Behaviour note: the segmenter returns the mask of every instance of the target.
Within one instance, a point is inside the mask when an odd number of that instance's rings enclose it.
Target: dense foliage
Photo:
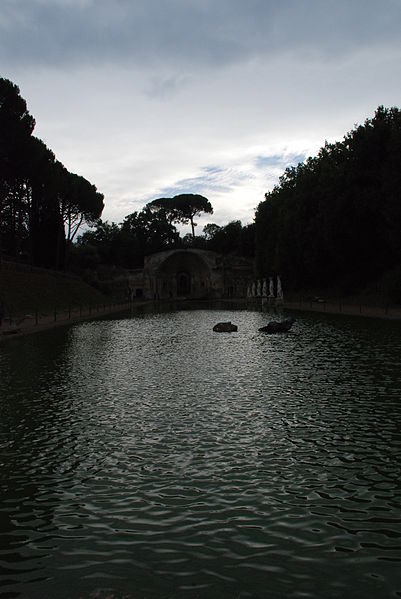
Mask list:
[[[156,252],[174,248],[179,244],[179,234],[174,226],[166,217],[164,213],[153,212],[146,207],[142,210],[128,215],[120,225],[99,220],[95,229],[84,233],[78,240],[74,258],[75,262],[88,268],[104,265],[134,269],[143,267],[144,256]]]
[[[219,226],[213,223],[207,224],[203,230],[205,241],[205,245],[207,249],[223,254],[235,254],[250,259],[254,257],[255,243],[255,225],[253,224],[242,226],[241,221],[238,220],[229,222],[226,226]]]
[[[317,156],[285,171],[278,184],[258,207],[256,213],[256,256],[258,273],[262,276],[280,272],[288,285],[298,289],[311,287],[333,289],[346,293],[387,285],[394,298],[401,272],[401,111],[396,108],[386,109],[380,106],[373,117],[346,135],[343,141],[331,144],[326,143]]]
[[[24,257],[35,265],[61,269],[65,266],[67,250],[82,223],[93,224],[100,216],[103,209],[103,195],[96,191],[96,187],[80,176],[69,172],[55,157],[52,151],[39,139],[32,135],[35,125],[35,120],[28,112],[26,102],[20,95],[19,88],[8,79],[0,79],[0,253],[9,257]]]
[[[152,211],[149,206],[145,206],[142,210],[128,215],[121,224],[111,223],[98,219],[95,229],[86,231],[78,239],[71,256],[71,268],[77,272],[96,271],[102,278],[111,276],[113,269],[134,269],[144,267],[144,256],[160,251],[171,249],[190,248],[205,249],[224,254],[232,254],[249,258],[254,257],[254,225],[248,225],[243,227],[240,221],[234,221],[224,226],[209,224],[204,227],[204,234],[194,237],[190,234],[181,237],[167,212],[163,210]]]

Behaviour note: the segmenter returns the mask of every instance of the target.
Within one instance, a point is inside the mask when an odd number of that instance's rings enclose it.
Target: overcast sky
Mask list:
[[[0,74],[17,84],[37,122],[35,134],[45,142],[68,169],[89,179],[105,196],[103,219],[117,222],[155,198],[185,192],[206,195],[214,207],[214,214],[201,218],[199,230],[207,221],[222,224],[238,218],[245,224],[253,221],[255,208],[289,165],[296,164],[319,150],[326,140],[334,141],[373,114],[378,105],[401,106],[401,0],[165,0],[0,0]]]

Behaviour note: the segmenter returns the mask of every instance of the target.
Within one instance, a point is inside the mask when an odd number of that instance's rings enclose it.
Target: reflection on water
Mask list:
[[[299,317],[290,335],[270,336],[256,332],[269,318],[260,312],[230,312],[198,310],[135,316],[125,319],[98,321],[9,341],[0,348],[0,460],[1,482],[0,525],[0,596],[37,598],[120,597],[140,598],[186,597],[401,597],[401,375],[400,370],[401,324],[315,315]],[[211,331],[215,322],[230,319],[238,325],[238,334],[218,334]]]

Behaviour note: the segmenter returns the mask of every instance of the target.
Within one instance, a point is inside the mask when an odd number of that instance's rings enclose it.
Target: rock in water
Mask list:
[[[236,332],[238,329],[238,327],[230,322],[219,322],[221,323],[217,323],[213,328],[213,332]]]
[[[273,321],[270,322],[265,326],[258,329],[261,332],[271,333],[269,334],[275,333],[288,332],[292,326],[295,321],[293,318],[289,318],[279,322]]]

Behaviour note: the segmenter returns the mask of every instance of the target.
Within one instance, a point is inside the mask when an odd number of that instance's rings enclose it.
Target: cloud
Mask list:
[[[187,178],[174,182],[174,184],[162,189],[161,193],[163,197],[168,197],[186,192],[190,188],[192,193],[204,194],[209,195],[219,193],[228,193],[237,185],[240,180],[246,178],[246,175],[231,168],[227,167],[226,168],[213,166],[214,167],[203,167],[195,177]]]
[[[203,226],[208,222],[213,222],[222,225],[231,220],[242,220],[243,224],[247,224],[253,220],[255,208],[264,197],[264,193],[278,183],[279,177],[288,166],[296,165],[307,157],[306,153],[295,152],[283,147],[272,149],[272,154],[263,155],[240,153],[224,163],[202,167],[195,176],[175,181],[170,185],[159,189],[148,201],[157,197],[169,197],[190,191],[206,196],[211,202],[214,208],[214,216],[204,215],[199,218],[199,224]]]
[[[112,64],[140,65],[163,64],[190,71],[196,68],[217,68],[259,58],[269,61],[275,56],[296,53],[298,57],[309,60],[320,58],[329,61],[339,56],[346,56],[356,48],[401,44],[399,33],[401,6],[396,0],[389,0],[383,8],[371,0],[285,0],[281,2],[262,0],[168,0],[148,0],[142,3],[126,0],[2,0],[2,13],[0,17],[0,56],[9,63],[53,65]]]
[[[272,188],[286,168],[317,152],[326,140],[339,139],[357,123],[372,115],[378,104],[397,105],[401,96],[401,2],[389,0],[384,8],[370,0],[247,0],[148,0],[144,3],[121,0],[2,0],[0,19],[0,59],[4,75],[18,84],[37,123],[35,134],[44,140],[68,169],[89,178],[105,196],[104,218],[118,222],[156,197],[184,192],[205,194],[215,207],[214,221],[220,224],[236,218],[248,223],[265,192]]]
[[[288,163],[295,164],[295,165],[305,161],[307,157],[305,154],[288,154],[284,152],[280,154],[264,155],[256,156],[254,162],[257,169],[267,170],[268,169],[278,169],[282,172],[288,165]]]
[[[150,79],[145,89],[145,94],[150,98],[164,100],[182,91],[183,87],[187,85],[189,81],[188,77],[176,75],[164,76],[153,76]]]

